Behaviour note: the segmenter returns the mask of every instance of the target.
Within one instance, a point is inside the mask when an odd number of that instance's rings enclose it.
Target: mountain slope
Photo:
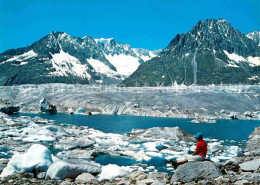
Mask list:
[[[8,50],[0,55],[0,85],[29,84],[54,83],[73,83],[88,84],[92,83],[117,84],[123,80],[126,76],[131,74],[140,64],[139,59],[135,69],[127,69],[125,74],[121,73],[117,68],[119,68],[111,62],[114,58],[110,58],[107,56],[114,56],[112,52],[119,52],[116,47],[109,52],[104,50],[99,43],[90,37],[82,37],[84,38],[73,37],[63,32],[53,32],[29,46],[22,48]],[[118,65],[124,66],[125,61],[121,59],[117,59]],[[135,58],[129,58],[128,65],[135,63]]]
[[[260,49],[254,41],[246,37],[244,34],[232,27],[230,23],[222,19],[217,20],[212,20],[200,21],[188,32],[184,34],[178,34],[158,56],[141,65],[130,77],[125,80],[122,84],[128,86],[156,86],[161,84],[168,85],[175,83],[188,85],[195,84],[201,85],[214,84],[237,84],[241,83],[246,84],[256,84],[260,82]]]
[[[252,32],[245,35],[250,39],[254,40],[257,44],[259,47],[260,45],[260,31],[256,31]]]
[[[105,54],[106,59],[116,68],[118,73],[121,75],[125,76],[129,76],[131,74],[137,69],[140,64],[158,55],[161,50],[152,51],[145,49],[139,49],[133,48],[128,44],[123,44],[116,42],[114,38],[106,39],[102,38],[100,39],[95,39],[96,43],[101,47]]]

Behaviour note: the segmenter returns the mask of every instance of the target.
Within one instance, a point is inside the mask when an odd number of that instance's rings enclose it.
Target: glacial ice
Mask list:
[[[34,144],[29,148],[27,152],[23,154],[17,153],[13,155],[13,156],[8,163],[7,167],[4,169],[0,176],[1,177],[5,177],[14,174],[16,171],[21,172],[30,172],[34,170],[45,171],[47,171],[48,167],[53,163],[50,151],[45,146],[38,144]]]

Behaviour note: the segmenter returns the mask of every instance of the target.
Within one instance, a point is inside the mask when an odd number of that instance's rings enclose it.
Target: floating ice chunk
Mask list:
[[[26,153],[22,154],[18,153],[14,154],[10,161],[9,161],[7,166],[3,171],[0,176],[1,177],[5,177],[14,174],[16,171],[21,172],[30,172],[34,170],[43,171],[47,171],[48,167],[53,163],[50,151],[44,146],[39,144],[35,144],[30,147]]]
[[[110,165],[103,166],[101,170],[102,170],[100,175],[99,176],[99,180],[103,180],[112,179],[120,177],[124,177],[128,175],[129,175],[129,174],[131,170],[131,168],[127,167],[119,167],[118,165],[112,164],[108,164]]]
[[[147,152],[145,153],[149,156],[150,156],[154,157],[152,156],[158,157],[162,157],[164,155],[158,152]]]
[[[143,160],[147,161],[152,160],[150,159],[152,158],[147,155],[146,154],[144,151],[137,151],[139,152],[135,151],[120,151],[119,153],[127,156],[135,158],[137,161],[143,161]]]
[[[158,142],[149,142],[142,144],[148,149],[146,150],[153,151],[159,151],[156,149],[157,143]]]
[[[25,142],[50,142],[55,141],[55,138],[51,137],[52,136],[40,135],[32,135],[26,138],[23,138],[22,141]]]

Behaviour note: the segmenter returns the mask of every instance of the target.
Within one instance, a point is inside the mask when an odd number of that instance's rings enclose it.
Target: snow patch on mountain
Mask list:
[[[36,57],[37,55],[37,53],[36,53],[32,50],[29,51],[21,55],[18,55],[11,58],[5,61],[6,62],[15,61],[22,61],[27,60],[33,57]],[[3,64],[5,62],[2,63],[0,64]]]
[[[228,57],[231,60],[229,64],[228,65],[228,66],[233,67],[240,67],[234,63],[235,61],[238,65],[241,62],[248,62],[250,66],[254,67],[256,66],[260,66],[260,57],[254,57],[250,56],[246,58],[242,57],[243,56],[238,55],[235,53],[229,54],[231,53],[228,53],[225,49],[224,52]]]
[[[246,61],[246,59],[245,58],[241,56],[236,54],[237,53],[230,53],[232,54],[228,53],[225,49],[224,52],[228,57],[229,59],[234,61],[238,63],[241,61]]]
[[[100,43],[110,42],[113,38],[101,38],[97,39],[94,39],[97,44]]]
[[[109,68],[110,67],[106,65],[102,62],[98,60],[91,58],[86,60],[88,61],[87,62],[93,67],[95,71],[102,74],[106,74],[109,77],[116,77],[114,76],[118,75],[117,72],[114,71]]]
[[[56,71],[50,73],[51,75],[64,76],[75,75],[79,77],[85,78],[86,76],[89,80],[91,77],[87,72],[88,67],[84,64],[81,64],[81,63],[77,58],[70,55],[62,50],[60,50],[60,53],[51,54],[52,56],[51,62],[53,67]]]
[[[259,47],[260,45],[260,31],[254,31],[245,35],[250,39],[251,39],[256,42]]]
[[[260,66],[260,57],[254,57],[250,56],[246,59],[248,59],[248,61],[252,67],[256,66]]]
[[[128,76],[134,72],[138,67],[140,64],[139,59],[135,57],[128,55],[121,54],[119,55],[106,55],[106,57],[109,61],[116,69],[118,73],[118,74],[126,76]]]

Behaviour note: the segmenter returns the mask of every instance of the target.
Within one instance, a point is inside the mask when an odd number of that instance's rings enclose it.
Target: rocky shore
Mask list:
[[[0,171],[1,173],[0,184],[115,184],[203,184],[258,184],[260,180],[260,127],[256,128],[249,138],[246,149],[242,151],[244,156],[239,157],[238,153],[242,149],[237,146],[224,145],[223,142],[215,139],[205,139],[208,143],[209,149],[208,155],[211,161],[199,162],[189,162],[175,169],[170,165],[169,160],[174,159],[180,159],[195,148],[195,144],[193,136],[183,131],[177,127],[140,129],[132,130],[132,132],[124,135],[106,133],[83,126],[79,127],[72,125],[65,124],[57,125],[50,120],[38,118],[23,117],[13,118],[3,113],[0,113]],[[135,160],[136,164],[131,165],[119,166],[115,164],[99,164],[95,160],[98,155],[106,155],[130,158]],[[155,157],[160,158],[166,161],[166,169],[174,174],[163,172],[158,172],[155,166],[150,165],[144,162],[149,161]]]
[[[15,104],[20,105],[20,112],[39,112],[38,102],[44,97],[50,102],[56,106],[58,112],[77,113],[78,109],[80,113],[91,114],[109,114],[126,115],[149,116],[164,117],[187,118],[195,118],[194,122],[213,122],[217,119],[260,119],[260,86],[241,85],[221,86],[187,86],[155,87],[136,87],[130,88],[111,86],[98,86],[63,84],[44,84],[40,85],[1,86],[0,87],[0,98],[10,100]]]

